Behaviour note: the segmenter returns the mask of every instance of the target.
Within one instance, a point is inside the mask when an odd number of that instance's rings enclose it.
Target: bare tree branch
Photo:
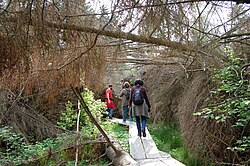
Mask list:
[[[233,34],[222,37],[219,39],[226,39],[236,37],[249,36],[250,36],[250,32],[245,33]]]

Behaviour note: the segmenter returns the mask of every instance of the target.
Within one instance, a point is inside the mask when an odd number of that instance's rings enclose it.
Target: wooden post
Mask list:
[[[80,118],[81,109],[80,108],[80,102],[78,99],[78,112],[77,125],[77,129],[76,144],[76,155],[75,162],[75,166],[77,166],[78,162],[79,148],[79,142],[80,136],[79,132]]]

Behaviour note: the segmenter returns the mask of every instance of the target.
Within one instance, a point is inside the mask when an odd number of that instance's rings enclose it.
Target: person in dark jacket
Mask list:
[[[129,110],[129,106],[128,108],[129,102],[129,98],[128,98],[130,95],[130,86],[129,82],[125,82],[123,85],[123,88],[120,93],[120,96],[122,100],[121,99],[122,103],[122,115],[124,124],[126,121],[127,113]]]
[[[146,123],[146,119],[150,117],[149,114],[151,106],[149,102],[146,90],[143,86],[143,81],[139,79],[137,79],[134,84],[134,86],[131,90],[131,94],[129,102],[129,106],[130,105],[132,109],[132,113],[136,120],[136,123],[138,132],[138,136],[141,137],[141,132],[143,135],[143,137],[146,137],[146,131],[145,133]],[[136,88],[139,88],[142,94],[144,102],[140,105],[136,105],[133,101],[134,100],[133,98]]]

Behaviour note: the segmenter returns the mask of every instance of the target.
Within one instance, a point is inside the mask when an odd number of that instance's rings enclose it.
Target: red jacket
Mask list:
[[[113,94],[111,93],[113,93],[111,89],[109,87],[106,91],[105,98],[105,103],[107,108],[111,108],[114,109],[115,107],[113,100]],[[110,101],[111,102],[108,102],[108,98]]]

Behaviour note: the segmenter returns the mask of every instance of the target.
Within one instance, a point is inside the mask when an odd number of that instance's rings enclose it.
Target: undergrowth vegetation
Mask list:
[[[0,165],[44,165],[57,165],[61,163],[65,163],[67,165],[74,165],[75,151],[75,141],[76,135],[71,133],[65,133],[61,135],[56,138],[49,138],[40,142],[36,142],[32,144],[28,144],[24,142],[21,135],[12,131],[11,127],[5,127],[0,129],[0,136],[3,140],[2,141],[6,143],[6,150],[2,150],[1,152]],[[95,166],[95,159],[103,153],[104,146],[97,144],[93,145],[86,142],[91,138],[86,138],[82,137],[81,140],[81,159],[78,164],[87,164],[91,163]],[[108,162],[108,160],[101,159],[97,161],[100,164],[106,165]]]
[[[212,82],[216,85],[210,92],[210,94],[206,101],[208,105],[199,112],[194,113],[194,115],[207,119],[216,124],[213,125],[222,125],[227,126],[228,130],[232,132],[227,137],[232,139],[226,144],[225,151],[229,151],[233,154],[236,162],[237,160],[239,164],[248,165],[250,162],[250,137],[249,135],[250,131],[249,127],[250,115],[249,107],[250,109],[250,87],[249,80],[250,76],[249,69],[250,64],[244,64],[243,59],[237,58],[231,53],[228,54],[229,62],[222,66],[221,70],[218,70],[212,78]]]
[[[69,132],[62,134],[55,138],[49,138],[45,140],[38,142],[27,142],[22,135],[17,132],[14,132],[11,127],[7,126],[0,128],[0,141],[1,145],[0,154],[0,165],[57,165],[61,163],[68,165],[75,165],[75,159],[76,139],[79,137],[73,132],[71,132],[76,130],[77,115],[78,111],[74,105],[70,101],[66,103],[66,109],[61,115],[57,124]],[[105,153],[105,146],[102,142],[95,141],[98,137],[98,131],[96,127],[91,122],[85,111],[81,109],[80,122],[80,131],[81,135],[80,138],[79,165],[107,165],[109,161],[98,157]],[[91,91],[86,89],[82,94],[85,101],[93,114],[97,120],[101,121],[101,110],[105,109],[105,104],[99,100],[95,100]],[[98,164],[94,163],[98,162]]]
[[[168,153],[174,158],[179,161],[188,166],[203,166],[203,163],[199,160],[193,156],[190,155],[184,145],[184,143],[182,139],[181,134],[178,128],[175,124],[166,124],[163,123],[155,125],[150,125],[149,127],[150,133],[157,146],[158,149],[164,152]]]
[[[26,143],[22,135],[17,132],[14,132],[11,127],[7,126],[0,128],[0,142],[2,145],[0,151],[0,165],[58,165],[63,164],[68,166],[75,165],[76,141],[78,135],[71,131],[76,131],[77,115],[78,111],[72,102],[69,101],[65,104],[66,108],[61,114],[58,121],[58,125],[68,131],[68,132],[62,134],[55,138],[49,138],[39,142],[34,142]],[[90,120],[85,111],[81,109],[80,120],[80,150],[79,152],[80,156],[78,165],[108,165],[110,161],[106,157],[101,157],[105,152],[105,143],[97,139],[99,138],[99,133],[97,129]],[[128,132],[128,128],[101,118],[102,118],[102,111],[105,110],[105,104],[99,100],[95,100],[92,92],[86,89],[81,95],[82,95],[86,103],[95,117],[103,128],[113,139],[118,141],[121,146],[125,151],[129,152]]]
[[[103,129],[113,137],[113,139],[118,140],[119,143],[124,150],[129,153],[129,135],[128,130],[129,130],[128,126],[124,126],[120,125],[117,123],[113,123],[109,121],[106,121],[102,123],[102,125]]]
[[[73,103],[70,101],[69,100],[66,104],[66,111],[62,113],[59,119],[58,124],[60,126],[65,129],[72,130],[76,130],[76,125],[78,113],[78,109],[75,107],[77,106],[73,107]],[[101,120],[102,114],[101,114],[106,108],[105,103],[100,100],[101,99],[96,100],[95,101],[93,92],[87,89],[86,88],[82,94],[81,94],[84,100],[91,111],[92,115],[99,121]],[[86,112],[82,109],[81,108],[80,117],[80,130],[84,130],[85,135],[88,130],[89,132],[88,128],[95,128],[89,117]],[[97,130],[98,129],[94,129],[93,132],[96,132]]]

